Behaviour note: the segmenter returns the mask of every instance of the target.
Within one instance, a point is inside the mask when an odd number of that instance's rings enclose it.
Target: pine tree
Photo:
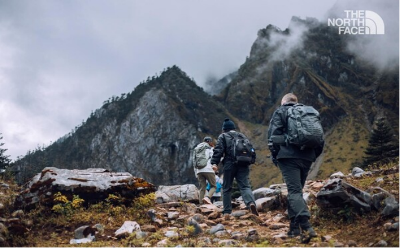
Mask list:
[[[1,147],[5,144],[0,142],[0,163],[0,169],[4,169],[7,168],[7,167],[11,161],[9,158],[9,156],[6,156],[4,153],[8,150],[6,149],[1,148]],[[0,140],[4,139],[3,138],[0,132]]]
[[[372,131],[369,141],[368,147],[366,149],[365,154],[367,155],[364,159],[363,166],[364,168],[375,163],[378,165],[386,163],[399,156],[399,140],[394,136],[393,131],[387,123],[384,118],[379,118],[375,123],[375,127]]]

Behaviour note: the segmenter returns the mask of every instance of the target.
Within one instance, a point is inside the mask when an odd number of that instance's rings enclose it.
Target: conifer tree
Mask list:
[[[9,158],[9,156],[6,156],[4,153],[8,150],[6,149],[1,148],[1,147],[5,144],[0,142],[0,164],[0,169],[4,169],[7,168],[7,167],[11,161]],[[0,132],[0,140],[4,139],[3,138]]]
[[[364,157],[363,167],[374,164],[374,163],[378,165],[386,163],[391,160],[399,156],[399,143],[398,139],[394,136],[393,131],[387,123],[384,118],[379,118],[375,123],[375,128],[373,129],[370,137],[368,146],[365,151],[366,157]]]

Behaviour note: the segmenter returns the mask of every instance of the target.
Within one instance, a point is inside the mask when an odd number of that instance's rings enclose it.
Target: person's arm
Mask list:
[[[224,154],[225,148],[224,136],[222,133],[218,138],[217,144],[216,145],[213,150],[213,154],[211,160],[211,164],[214,166],[218,166],[219,163]]]
[[[281,108],[278,108],[273,114],[270,121],[268,132],[268,145],[269,149],[271,152],[271,158],[274,164],[277,165],[277,162],[276,157],[279,152],[280,148],[280,145],[273,142],[271,138],[273,136],[280,136],[284,135],[284,128],[285,126],[282,120],[282,115]]]

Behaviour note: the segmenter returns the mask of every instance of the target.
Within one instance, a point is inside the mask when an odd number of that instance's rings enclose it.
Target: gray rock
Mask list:
[[[253,191],[253,193],[255,200],[259,199],[260,198],[269,197],[277,195],[281,192],[280,191],[279,189],[275,189],[267,188],[263,187],[265,188],[260,188]]]
[[[24,216],[24,211],[22,210],[18,210],[14,211],[11,215],[13,218],[20,218]]]
[[[70,244],[80,244],[89,243],[95,240],[95,236],[90,234],[87,237],[79,239],[72,239],[70,240]]]
[[[179,216],[179,212],[168,212],[167,214],[167,218],[171,220],[177,219]]]
[[[354,167],[352,170],[352,176],[357,177],[362,177],[363,175],[364,173],[365,175],[365,171],[358,167]]]
[[[385,240],[381,240],[374,245],[376,247],[387,247],[388,245],[386,241]]]
[[[237,211],[233,211],[231,214],[231,216],[236,217],[237,217],[237,218],[245,215],[248,214],[248,211],[244,210],[239,210]]]
[[[277,202],[277,198],[275,197],[263,197],[265,198],[260,198],[255,201],[256,205],[258,211],[261,211],[266,212],[277,208],[278,204]]]
[[[15,206],[22,209],[27,208],[31,208],[40,201],[52,203],[54,193],[59,192],[65,195],[78,195],[85,200],[85,203],[98,202],[106,199],[110,193],[117,194],[128,199],[134,199],[138,194],[154,192],[156,188],[151,184],[140,178],[133,177],[130,173],[124,172],[109,172],[108,170],[100,168],[94,168],[78,170],[59,169],[54,167],[46,167],[28,182],[16,198],[15,202]],[[140,187],[134,187],[134,185],[140,185]]]
[[[125,221],[123,225],[116,231],[114,235],[118,238],[124,237],[127,236],[135,231],[141,231],[140,226],[137,222],[133,221]]]
[[[342,172],[338,171],[340,172],[333,173],[330,177],[330,179],[339,178],[344,178],[345,176]]]
[[[384,208],[381,213],[384,216],[389,217],[394,216],[398,216],[399,214],[399,204],[396,200],[394,196],[390,196],[386,198],[385,197],[384,204]]]
[[[259,240],[259,235],[256,229],[251,229],[249,230],[248,230],[246,238],[245,238],[247,242],[253,242]]]
[[[187,184],[183,185],[163,186],[159,186],[157,191],[156,192],[156,202],[159,203],[163,203],[181,201],[198,201],[199,197],[199,195],[197,187],[193,184]]]
[[[363,212],[367,212],[371,211],[372,198],[370,194],[358,189],[351,185],[345,182],[341,179],[332,179],[327,182],[322,189],[318,192],[317,197],[317,204],[322,208],[338,209],[342,209],[346,205],[350,205],[354,207],[358,211]]]
[[[218,245],[221,246],[236,246],[237,244],[237,242],[235,240],[231,239],[225,239],[227,240],[222,240],[218,241]]]
[[[88,237],[89,235],[94,236],[95,234],[95,229],[94,229],[88,225],[87,225],[77,228],[74,232],[74,239],[83,239]]]
[[[212,227],[210,231],[210,234],[214,234],[219,231],[225,230],[225,229],[224,225],[220,224],[216,224],[218,225]]]
[[[200,226],[197,221],[193,218],[190,218],[188,222],[189,227],[190,226],[193,226],[195,228],[194,233],[194,235],[197,235],[203,232],[202,228]]]
[[[353,240],[349,240],[348,242],[348,246],[351,247],[357,247],[357,242]]]
[[[213,234],[218,237],[222,237],[228,235],[228,232],[226,230],[220,230],[222,231],[217,231],[217,232]]]
[[[176,231],[172,230],[168,230],[170,231],[167,231],[163,234],[168,238],[175,237],[179,237],[179,235]]]

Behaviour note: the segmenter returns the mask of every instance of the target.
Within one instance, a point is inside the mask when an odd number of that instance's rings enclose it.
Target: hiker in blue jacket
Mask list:
[[[271,152],[271,157],[274,164],[279,167],[288,190],[288,213],[290,220],[290,228],[288,232],[288,237],[293,237],[303,235],[308,241],[313,237],[317,236],[309,221],[310,215],[307,205],[303,198],[303,188],[305,184],[308,173],[310,169],[311,165],[322,152],[323,148],[323,145],[314,149],[312,148],[303,148],[290,144],[283,145],[274,143],[271,138],[272,137],[284,136],[287,132],[287,110],[292,106],[298,103],[297,97],[294,94],[290,93],[282,97],[281,105],[273,114],[271,118],[268,133],[269,148]]]

